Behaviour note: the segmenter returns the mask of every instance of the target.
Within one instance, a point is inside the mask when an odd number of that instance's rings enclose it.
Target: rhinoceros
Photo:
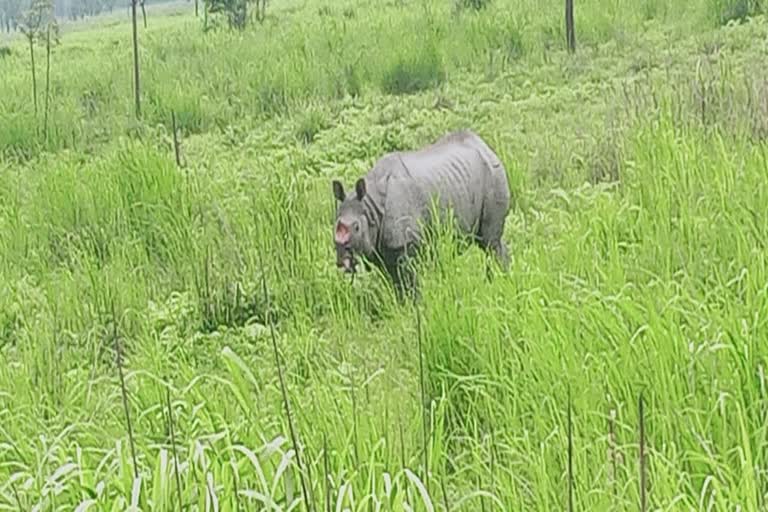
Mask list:
[[[447,133],[427,146],[415,150],[390,152],[378,159],[368,173],[356,181],[354,189],[347,194],[340,180],[332,180],[333,195],[338,203],[334,229],[337,267],[348,273],[354,273],[359,255],[367,269],[373,264],[388,273],[400,300],[406,290],[418,294],[415,276],[406,262],[417,253],[424,240],[424,230],[433,225],[433,206],[444,221],[447,211],[452,212],[453,225],[462,239],[468,237],[494,256],[504,271],[508,269],[509,257],[502,235],[509,208],[510,196],[506,171],[500,159],[479,135],[469,129]]]

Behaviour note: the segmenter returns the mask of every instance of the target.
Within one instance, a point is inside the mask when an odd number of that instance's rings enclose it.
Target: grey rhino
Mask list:
[[[365,176],[357,180],[353,191],[347,194],[339,180],[332,180],[333,193],[338,203],[335,222],[335,242],[337,266],[349,274],[355,272],[357,255],[361,256],[367,268],[373,263],[388,274],[400,300],[404,291],[416,292],[416,279],[406,260],[416,254],[424,239],[424,229],[432,225],[431,208],[434,204],[442,219],[449,208],[453,213],[454,228],[494,256],[506,272],[510,263],[507,249],[501,238],[509,209],[510,199],[506,170],[494,151],[472,130],[449,132],[431,144],[416,150],[391,152],[380,158]]]

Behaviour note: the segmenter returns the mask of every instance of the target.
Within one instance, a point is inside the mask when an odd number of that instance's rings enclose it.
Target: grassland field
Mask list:
[[[576,0],[576,53],[566,52],[562,1],[495,0],[483,10],[456,10],[450,0],[280,0],[267,5],[267,18],[240,31],[204,30],[191,2],[179,10],[148,10],[147,28],[139,26],[142,117],[134,117],[130,20],[126,11],[64,28],[60,44],[52,49],[47,103],[44,47],[36,47],[37,107],[33,101],[30,55],[22,37],[6,41],[11,54],[0,59],[0,510],[452,510],[567,510],[570,495],[577,510],[702,510],[765,510],[768,505],[768,27],[764,5],[746,0]],[[512,260],[510,272],[486,283],[481,251],[456,252],[447,237],[438,240],[437,257],[421,263],[422,302],[399,304],[382,276],[364,272],[350,282],[334,267],[331,178],[350,185],[386,151],[419,147],[456,128],[472,128],[490,142],[507,167],[513,200],[504,235]],[[178,125],[181,167],[175,163],[170,116]],[[286,414],[281,376],[292,416]]]

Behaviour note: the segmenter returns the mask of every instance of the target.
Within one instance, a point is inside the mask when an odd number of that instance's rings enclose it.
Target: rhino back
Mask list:
[[[379,161],[387,165],[377,165],[379,169],[386,168],[386,180],[379,180],[378,183],[386,182],[385,210],[382,243],[388,248],[399,248],[418,241],[421,237],[420,222],[429,222],[430,207],[433,199],[437,201],[440,213],[444,214],[449,206],[462,232],[473,235],[477,233],[483,209],[499,180],[494,174],[495,170],[480,139],[470,132],[459,132],[446,135],[436,142],[422,149],[391,154]],[[370,177],[385,174],[374,167]]]

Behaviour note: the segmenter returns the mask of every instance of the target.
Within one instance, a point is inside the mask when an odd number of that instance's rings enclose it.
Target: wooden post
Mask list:
[[[568,51],[571,53],[575,52],[576,41],[575,38],[574,13],[573,0],[566,0],[565,5],[565,14],[566,30]]]
[[[28,36],[29,47],[31,60],[32,78],[33,99],[35,116],[38,114],[38,107],[36,70],[34,48],[34,31],[31,30]]]
[[[142,13],[143,23],[145,30],[147,27],[147,21],[145,7],[145,0],[140,0],[140,4]]]
[[[175,113],[173,110],[171,113],[172,126],[173,136],[173,141],[175,157],[177,165],[180,169],[182,166],[180,155],[180,147],[177,134],[177,129]]]
[[[140,79],[139,72],[138,49],[137,18],[137,4],[138,0],[131,0],[132,19],[133,39],[134,67],[134,82],[135,104],[135,112],[137,119],[141,117],[140,92]]]
[[[46,83],[45,87],[44,120],[44,135],[46,143],[49,141],[48,123],[49,111],[50,89],[50,71],[51,49],[51,26],[49,22],[47,27],[46,36]]]

